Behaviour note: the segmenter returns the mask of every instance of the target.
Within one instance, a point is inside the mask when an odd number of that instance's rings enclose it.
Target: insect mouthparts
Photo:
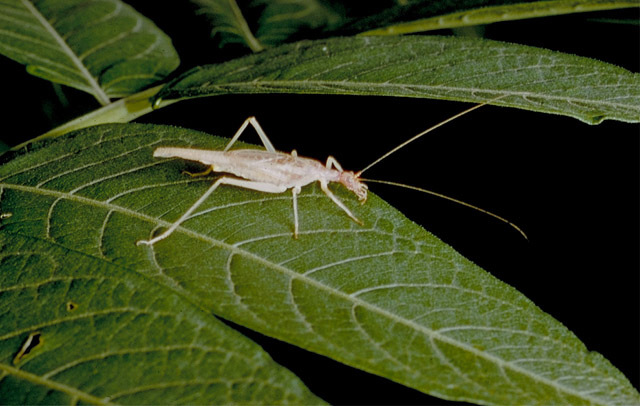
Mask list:
[[[367,198],[367,192],[368,188],[367,185],[361,182],[357,174],[351,171],[344,171],[340,173],[340,182],[347,188],[355,193],[361,203],[365,203]]]

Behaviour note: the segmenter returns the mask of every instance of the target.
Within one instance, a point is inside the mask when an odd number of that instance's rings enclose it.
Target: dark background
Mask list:
[[[490,217],[452,203],[411,191],[371,184],[370,189],[484,269],[515,288],[574,332],[590,350],[600,352],[627,376],[636,388],[640,387],[639,166],[639,125],[608,121],[594,127],[570,118],[489,106],[480,109],[432,133],[372,169],[367,176],[416,185],[455,197],[510,219],[528,234],[529,242],[506,225]],[[333,154],[346,169],[358,170],[400,142],[471,105],[453,102],[380,97],[293,95],[233,95],[182,102],[145,116],[138,121],[184,126],[230,137],[246,117],[255,114],[277,148],[286,151],[296,148],[301,155],[322,159]],[[485,29],[487,38],[536,46],[599,59],[638,73],[640,41],[639,26],[595,22],[594,18],[640,18],[636,9],[493,24]],[[279,362],[300,377],[315,394],[333,404],[445,404],[446,402],[236,326],[259,343]],[[2,58],[2,70],[17,90],[5,92],[6,128],[14,128],[0,137],[9,146],[39,134],[66,120],[98,107],[92,97],[64,88],[65,107],[49,83],[26,74],[22,66]],[[180,73],[195,65],[214,61],[219,54],[208,37],[207,23],[193,24],[189,8],[160,9],[157,2],[129,1],[172,37],[182,59]],[[435,34],[450,35],[447,30]]]

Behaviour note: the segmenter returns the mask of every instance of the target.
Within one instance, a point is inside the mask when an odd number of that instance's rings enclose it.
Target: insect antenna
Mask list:
[[[368,165],[363,169],[355,173],[355,177],[359,178],[361,174],[399,150],[414,141],[440,127],[452,121],[477,109],[507,96],[508,95],[502,95],[476,105],[465,110],[423,131],[409,139],[403,142],[386,153]]]
[[[427,189],[391,181],[372,179],[364,178],[360,178],[360,180],[370,183],[377,183],[400,187],[425,193],[468,207],[497,219],[509,225],[517,231],[528,241],[528,237],[524,231],[516,225],[508,220],[500,216],[481,208],[443,194],[438,193]]]
[[[506,219],[500,216],[481,208],[465,202],[440,193],[418,187],[390,181],[360,178],[363,173],[389,156],[414,141],[440,127],[477,109],[507,96],[508,95],[501,95],[471,107],[433,126],[423,131],[409,139],[403,142],[380,157],[355,174],[355,177],[362,181],[373,183],[385,184],[400,187],[425,193],[471,208],[495,218],[509,225],[516,230],[528,241],[527,235],[518,226]]]

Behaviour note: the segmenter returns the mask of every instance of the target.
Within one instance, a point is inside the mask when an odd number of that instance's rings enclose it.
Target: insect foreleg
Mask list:
[[[298,186],[292,188],[293,203],[294,221],[294,239],[298,239],[298,233],[299,227],[298,216],[297,197],[301,190],[302,189]]]
[[[326,166],[328,169],[332,169],[334,166],[339,172],[343,172],[343,169],[336,159],[332,156],[329,156],[327,159]]]
[[[141,240],[136,243],[136,245],[152,245],[161,240],[167,237],[175,231],[179,225],[189,218],[194,211],[211,195],[220,184],[224,184],[236,186],[248,189],[270,193],[281,193],[288,189],[284,186],[279,186],[267,183],[239,179],[227,177],[221,177],[215,181],[211,187],[177,220],[163,233],[149,240]]]
[[[233,137],[224,149],[225,152],[230,149],[247,127],[250,123],[254,127],[267,151],[272,152],[277,152],[273,146],[268,137],[258,122],[256,118],[252,116],[246,119]]]
[[[328,187],[327,183],[320,181],[321,188],[326,195],[338,206],[355,222],[360,225],[364,225],[364,223],[353,215],[353,213],[332,193]]]

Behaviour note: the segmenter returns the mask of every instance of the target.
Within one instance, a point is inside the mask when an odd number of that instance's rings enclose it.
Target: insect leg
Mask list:
[[[194,173],[187,171],[183,171],[183,173],[188,175],[192,177],[202,177],[208,175],[214,171],[214,167],[211,165],[205,170],[201,172]]]
[[[332,167],[335,167],[339,172],[343,172],[343,168],[333,156],[329,156],[327,159],[326,166],[328,169],[332,169]]]
[[[272,152],[276,152],[276,151],[265,132],[263,130],[255,117],[251,116],[245,120],[241,126],[233,137],[224,149],[225,152],[230,149],[247,127],[250,123],[254,127],[267,151]]]
[[[248,125],[251,118],[250,116],[249,118],[247,118],[236,132],[230,141],[226,146],[223,151],[228,151],[231,147],[245,130]]]
[[[220,184],[224,184],[236,186],[248,189],[271,193],[281,193],[286,191],[287,187],[260,182],[256,182],[234,178],[226,177],[221,177],[215,181],[211,187],[177,220],[163,233],[149,240],[143,240],[137,241],[136,245],[152,245],[159,241],[164,239],[174,232],[177,227],[191,216],[191,215],[215,190]]]
[[[355,222],[360,225],[364,225],[364,223],[353,215],[353,214],[330,190],[326,182],[320,181],[321,188],[326,195],[338,206]]]
[[[294,239],[298,239],[298,233],[299,227],[298,216],[297,195],[300,193],[301,189],[299,186],[296,186],[292,188],[293,201],[294,223]]]

